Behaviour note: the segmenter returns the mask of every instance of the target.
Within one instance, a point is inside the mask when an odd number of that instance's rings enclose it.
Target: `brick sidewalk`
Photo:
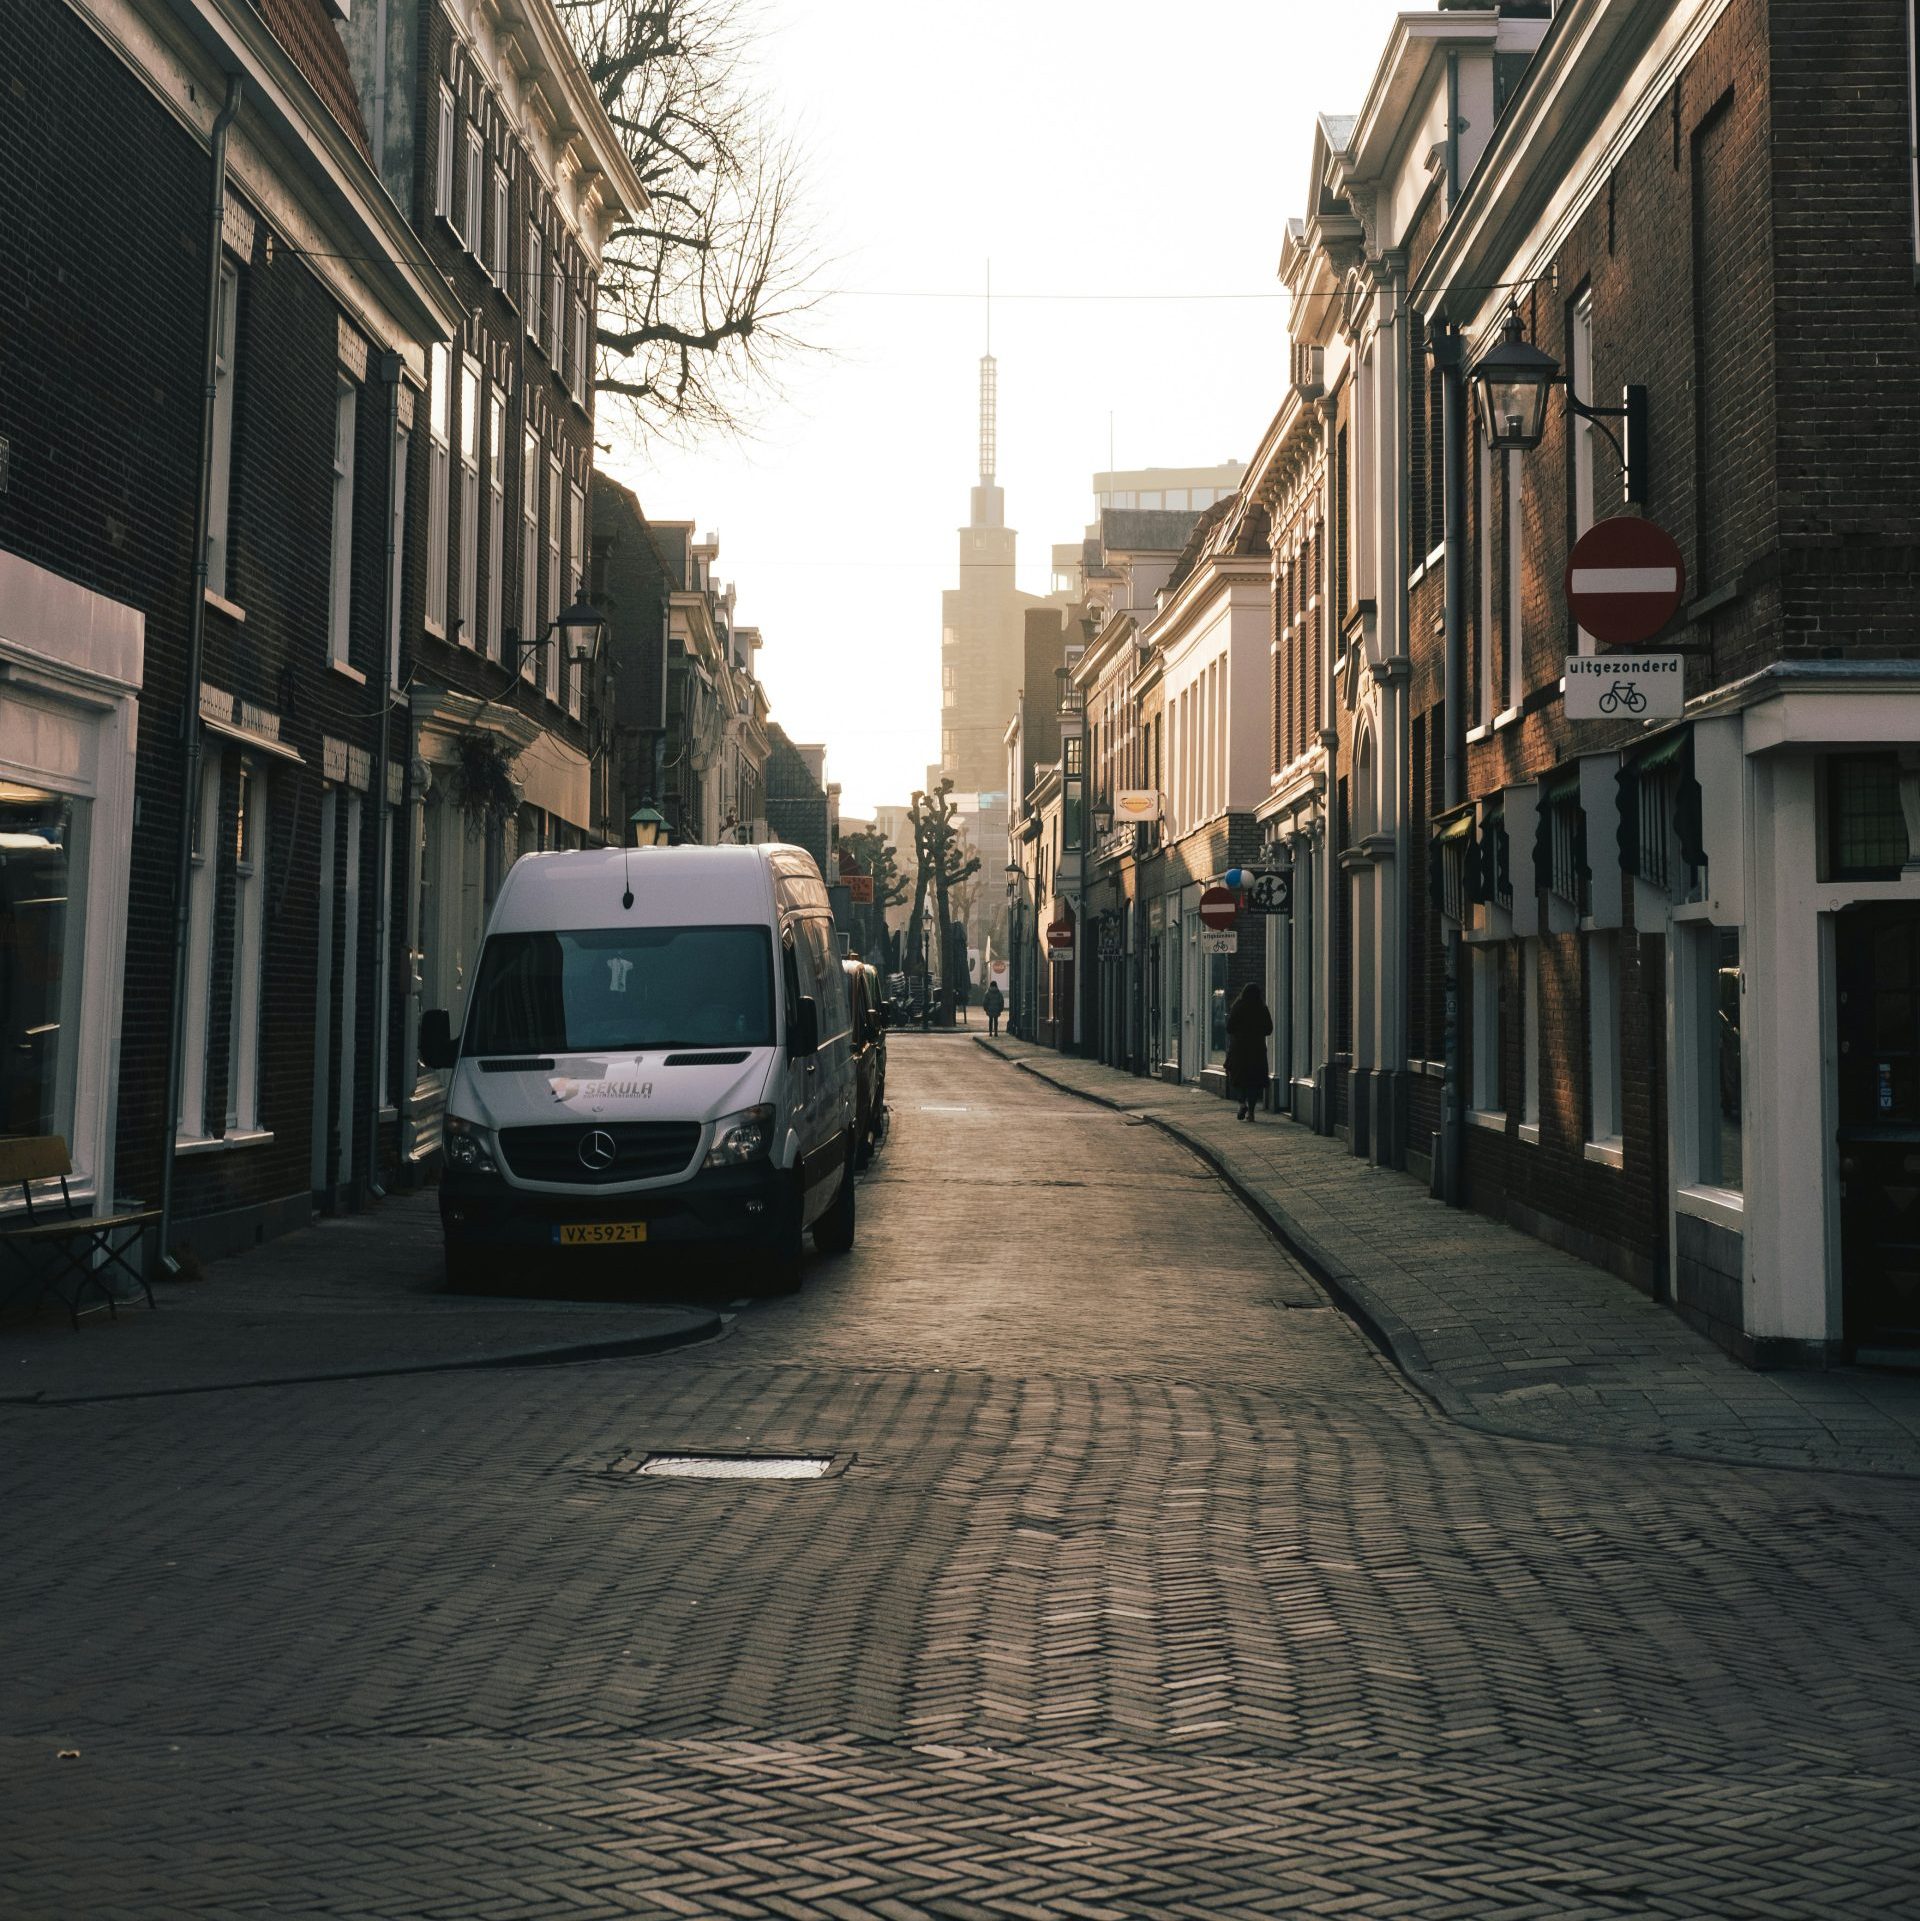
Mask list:
[[[0,1401],[72,1401],[276,1382],[593,1358],[658,1351],[720,1332],[723,1322],[707,1303],[688,1307],[653,1295],[592,1299],[560,1298],[530,1281],[526,1297],[451,1295],[443,1287],[437,1197],[425,1191],[386,1199],[369,1212],[332,1219],[209,1266],[202,1281],[155,1283],[156,1307],[122,1303],[116,1318],[91,1311],[76,1331],[61,1311],[0,1322]]]
[[[1630,1448],[1733,1463],[1920,1476],[1920,1378],[1851,1369],[1754,1372],[1739,1365],[1673,1314],[1602,1270],[1479,1214],[1446,1208],[1415,1179],[1352,1158],[1341,1143],[1276,1116],[1240,1125],[1226,1101],[1010,1039],[978,1044],[1055,1085],[1153,1121],[1211,1162],[1420,1386],[1454,1419],[1488,1432],[1553,1442]]]

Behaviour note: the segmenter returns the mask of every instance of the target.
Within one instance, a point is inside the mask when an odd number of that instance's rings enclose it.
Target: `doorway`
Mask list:
[[[1920,998],[1920,902],[1858,906],[1836,916],[1838,1126],[1844,1338],[1852,1345],[1920,1347]]]

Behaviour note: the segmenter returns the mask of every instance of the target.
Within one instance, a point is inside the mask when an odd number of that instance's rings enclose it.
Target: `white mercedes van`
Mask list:
[[[848,996],[826,889],[812,857],[796,846],[772,845],[589,850],[525,856],[508,871],[493,909],[459,1035],[442,1009],[422,1017],[421,1059],[449,1069],[440,1200],[449,1283],[471,1284],[523,1266],[536,1249],[561,1259],[591,1250],[720,1247],[738,1255],[747,1292],[785,1292],[799,1286],[803,1232],[825,1253],[849,1249],[855,1237],[855,1091]]]

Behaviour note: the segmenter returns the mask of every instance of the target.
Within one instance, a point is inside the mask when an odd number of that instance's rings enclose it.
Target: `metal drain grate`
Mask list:
[[[642,1459],[637,1471],[642,1475],[717,1481],[754,1480],[810,1480],[824,1477],[834,1464],[834,1456],[765,1456],[759,1457],[655,1454]]]

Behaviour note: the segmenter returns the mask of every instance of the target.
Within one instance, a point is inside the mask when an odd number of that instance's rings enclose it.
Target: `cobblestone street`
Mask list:
[[[892,1051],[893,1133],[862,1186],[855,1253],[810,1261],[799,1297],[741,1307],[721,1338],[644,1357],[0,1409],[6,1549],[0,1589],[0,1909],[10,1917],[230,1916],[1359,1916],[1850,1916],[1920,1914],[1920,1532],[1911,1482],[1563,1447],[1463,1429],[1410,1388],[1198,1158],[1154,1128],[1044,1085],[959,1038],[898,1037]],[[697,1484],[635,1476],[638,1454],[677,1449],[818,1451],[850,1463],[812,1484]]]

